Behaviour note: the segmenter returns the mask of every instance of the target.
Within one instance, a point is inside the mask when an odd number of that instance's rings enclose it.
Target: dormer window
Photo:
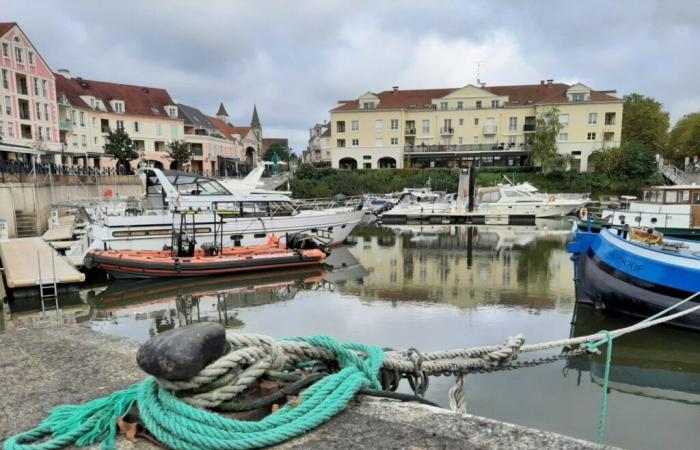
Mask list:
[[[178,114],[178,111],[176,106],[169,105],[164,107],[167,114],[170,118],[177,118]]]
[[[573,93],[571,97],[572,101],[577,102],[581,102],[585,101],[585,94],[583,93]]]
[[[373,102],[363,102],[363,109],[375,109],[375,103]]]
[[[113,100],[109,102],[114,112],[117,113],[121,114],[125,112],[125,105],[123,101],[115,100]]]

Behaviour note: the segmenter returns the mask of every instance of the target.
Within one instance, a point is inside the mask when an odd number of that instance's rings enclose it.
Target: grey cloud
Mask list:
[[[237,1],[134,0],[97,2],[84,0],[49,1],[4,0],[0,20],[18,21],[53,68],[66,67],[87,78],[166,87],[176,99],[212,113],[223,100],[235,124],[248,124],[253,103],[257,103],[268,136],[288,136],[297,152],[304,149],[308,126],[328,118],[328,111],[340,99],[353,98],[368,90],[384,90],[397,83],[406,88],[437,87],[466,84],[475,81],[475,59],[483,59],[482,76],[489,84],[532,83],[545,78],[583,82],[600,89],[617,89],[620,94],[636,91],[659,98],[675,118],[699,109],[700,93],[693,90],[700,63],[695,55],[700,37],[700,5],[693,1],[541,1],[516,3],[504,0],[444,1]]]

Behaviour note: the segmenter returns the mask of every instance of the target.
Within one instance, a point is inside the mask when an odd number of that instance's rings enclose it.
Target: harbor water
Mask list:
[[[576,305],[573,265],[565,249],[571,225],[565,221],[539,221],[534,226],[367,226],[356,229],[347,245],[333,249],[329,262],[332,268],[240,277],[102,282],[85,285],[79,296],[61,299],[61,312],[38,313],[39,299],[22,299],[5,306],[0,327],[9,331],[39,320],[85,323],[96,331],[143,341],[157,333],[198,321],[218,321],[232,331],[265,334],[277,337],[328,334],[340,340],[364,342],[397,349],[413,347],[423,351],[502,343],[506,337],[521,333],[531,343],[629,326],[635,319],[605,313],[587,305]],[[700,350],[698,334],[662,326],[615,340],[605,443],[635,449],[695,449],[700,438]],[[468,375],[465,382],[467,412],[590,440],[596,439],[605,358],[593,355],[515,371]],[[451,377],[431,378],[427,398],[447,408]]]

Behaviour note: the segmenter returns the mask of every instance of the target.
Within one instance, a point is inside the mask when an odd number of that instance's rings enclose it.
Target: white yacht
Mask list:
[[[242,189],[235,193],[231,193],[215,180],[201,176],[180,172],[146,168],[138,172],[146,188],[145,198],[99,204],[81,208],[89,223],[84,237],[66,254],[74,256],[84,255],[88,250],[109,248],[123,250],[129,249],[148,250],[162,249],[166,245],[170,245],[174,210],[191,210],[195,212],[192,226],[195,230],[199,244],[214,240],[214,223],[218,233],[223,225],[223,238],[233,246],[245,246],[265,243],[270,232],[280,236],[301,231],[310,231],[323,236],[330,245],[342,243],[360,221],[365,213],[360,202],[353,201],[320,203],[309,209],[304,209],[287,196],[279,194],[246,192]]]
[[[539,192],[530,182],[516,184],[508,183],[490,187],[481,187],[476,190],[475,211],[486,215],[499,216],[514,215],[533,216],[537,218],[562,217],[575,212],[591,201],[588,194],[572,194],[564,193],[550,194]]]
[[[391,215],[406,215],[410,216],[416,214],[435,214],[449,212],[453,208],[454,194],[448,194],[443,191],[432,191],[429,186],[422,188],[406,188],[400,192],[391,195],[398,199],[395,205],[388,211],[384,214]]]

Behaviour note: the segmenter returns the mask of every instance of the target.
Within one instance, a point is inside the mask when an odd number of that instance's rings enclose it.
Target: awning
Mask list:
[[[28,154],[37,155],[41,155],[47,152],[45,151],[41,151],[28,147],[10,144],[0,143],[0,151]]]

